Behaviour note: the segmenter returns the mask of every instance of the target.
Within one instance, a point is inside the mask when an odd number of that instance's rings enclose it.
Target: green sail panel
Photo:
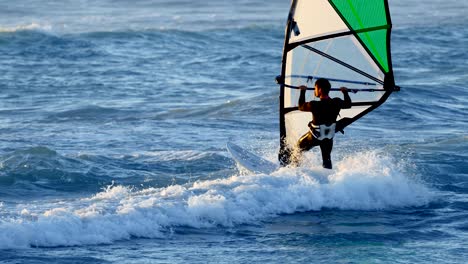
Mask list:
[[[364,42],[368,49],[383,68],[385,72],[389,71],[388,63],[387,48],[387,43],[386,38],[387,34],[387,30],[377,30],[379,31],[374,31],[362,33],[358,34],[359,38]]]
[[[387,39],[387,32],[389,27],[387,19],[386,9],[384,1],[371,1],[373,2],[358,0],[330,0],[330,2],[335,9],[349,27],[355,31],[359,32],[357,36],[377,62],[378,62],[385,72],[389,71]],[[371,28],[379,28],[374,31],[366,31]]]

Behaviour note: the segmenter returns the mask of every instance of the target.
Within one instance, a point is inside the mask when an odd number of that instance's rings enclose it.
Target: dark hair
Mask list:
[[[319,78],[315,83],[319,88],[321,88],[323,94],[328,95],[329,92],[331,88],[331,84],[330,83],[327,79],[323,78]]]

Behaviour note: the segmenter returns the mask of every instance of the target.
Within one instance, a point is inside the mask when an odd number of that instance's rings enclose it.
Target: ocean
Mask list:
[[[232,141],[269,160],[276,161],[279,144],[278,104],[279,88],[274,80],[280,72],[284,30],[290,3],[286,0],[189,1],[181,0],[118,0],[4,1],[0,6],[0,263],[466,263],[468,259],[468,52],[468,2],[456,0],[389,0],[393,25],[392,48],[395,78],[402,91],[392,94],[385,104],[347,128],[344,135],[337,135],[332,155],[334,170],[321,169],[319,148],[306,153],[306,163],[298,168],[283,168],[269,175],[249,173],[239,168],[226,150],[226,142]]]

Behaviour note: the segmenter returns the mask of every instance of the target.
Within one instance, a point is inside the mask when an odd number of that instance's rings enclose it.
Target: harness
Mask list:
[[[315,125],[311,122],[309,122],[309,127],[310,131],[315,138],[319,140],[322,140],[326,138],[331,139],[333,139],[334,135],[335,135],[336,123],[332,123],[330,126],[324,125],[326,124],[319,125]]]

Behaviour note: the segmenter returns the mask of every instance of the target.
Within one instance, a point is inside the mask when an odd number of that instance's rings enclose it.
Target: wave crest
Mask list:
[[[290,214],[326,208],[337,208],[345,210],[384,210],[399,207],[424,206],[432,199],[432,193],[428,188],[405,175],[391,159],[374,152],[365,152],[346,158],[337,163],[337,169],[333,171],[324,170],[313,164],[302,168],[283,168],[270,175],[259,174],[237,175],[222,179],[199,181],[192,184],[176,185],[163,188],[149,188],[139,191],[121,186],[113,186],[89,198],[72,201],[65,206],[61,204],[48,204],[41,208],[32,207],[36,212],[22,212],[22,219],[5,219],[0,224],[0,248],[39,246],[65,246],[107,243],[133,237],[145,237],[150,238],[163,237],[177,227],[209,228],[218,227],[230,227],[242,224],[255,224],[281,214]]]

